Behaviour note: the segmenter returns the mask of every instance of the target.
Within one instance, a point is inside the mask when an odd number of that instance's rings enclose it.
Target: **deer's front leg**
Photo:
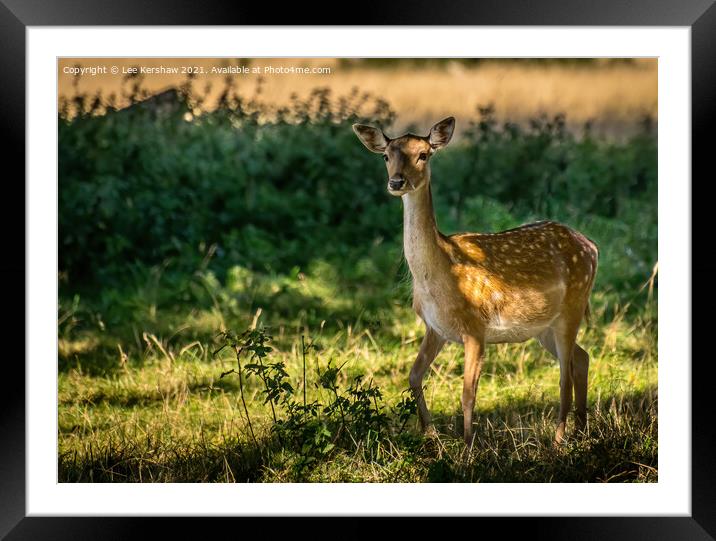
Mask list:
[[[462,398],[462,402],[464,421],[464,435],[465,443],[469,446],[472,442],[472,424],[476,393],[481,371],[484,355],[484,343],[482,339],[474,336],[464,336],[463,339],[465,354],[464,382]]]
[[[409,381],[411,389],[416,399],[418,414],[422,429],[425,430],[431,425],[431,418],[423,394],[422,383],[425,373],[445,343],[444,339],[428,326],[426,326],[426,333],[423,339],[418,355],[410,372]]]

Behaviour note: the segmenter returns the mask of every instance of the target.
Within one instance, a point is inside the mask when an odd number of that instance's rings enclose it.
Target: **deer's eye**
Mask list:
[[[419,154],[418,161],[426,161],[427,159],[427,154],[423,152]]]
[[[387,162],[389,161],[388,155],[384,154],[383,157],[384,155],[384,161]]]

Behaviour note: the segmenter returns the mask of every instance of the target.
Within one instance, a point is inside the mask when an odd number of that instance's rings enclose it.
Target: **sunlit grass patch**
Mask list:
[[[437,440],[423,440],[414,417],[408,420],[403,433],[391,435],[366,456],[363,447],[338,448],[309,468],[296,468],[303,458],[295,450],[283,449],[270,438],[271,410],[261,399],[262,385],[255,379],[244,382],[244,392],[254,430],[263,443],[258,449],[247,434],[247,420],[238,399],[239,387],[236,378],[219,376],[236,365],[231,353],[210,354],[216,346],[211,340],[188,343],[148,337],[141,354],[124,345],[136,360],[125,362],[104,376],[90,375],[75,367],[59,374],[60,477],[65,481],[257,481],[280,482],[299,480],[328,482],[501,481],[655,481],[657,473],[656,412],[657,363],[648,324],[590,327],[581,334],[581,342],[591,355],[588,435],[570,437],[564,448],[555,451],[552,442],[558,396],[559,369],[556,362],[535,343],[489,346],[478,391],[475,442],[467,459],[461,442],[462,420],[460,401],[462,382],[461,348],[450,344],[440,354],[425,381],[426,398],[439,432]],[[385,406],[399,402],[407,387],[407,375],[419,345],[416,340],[395,341],[393,333],[359,326],[318,333],[306,363],[309,381],[330,365],[343,367],[336,381],[343,388],[359,374],[381,389]],[[302,393],[301,329],[297,332],[286,331],[270,357],[283,363],[298,393]],[[331,393],[310,384],[306,387],[308,401],[326,401]],[[605,336],[616,333],[615,346],[604,348]],[[405,329],[416,326],[413,315],[405,314]],[[634,356],[631,350],[653,352]]]

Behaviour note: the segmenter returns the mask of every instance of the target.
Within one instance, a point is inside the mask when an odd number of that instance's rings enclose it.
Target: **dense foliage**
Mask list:
[[[363,148],[349,127],[355,121],[381,125],[389,134],[393,115],[385,102],[357,92],[335,100],[327,90],[318,90],[305,101],[295,100],[293,108],[277,111],[270,121],[262,121],[268,110],[259,103],[225,98],[219,109],[195,116],[201,100],[182,93],[172,94],[164,107],[139,105],[97,116],[87,96],[78,116],[59,119],[59,269],[74,283],[120,277],[133,264],[159,264],[168,260],[189,271],[211,250],[215,252],[211,265],[220,273],[235,265],[255,270],[281,272],[318,258],[341,262],[350,253],[366,253],[377,241],[399,246],[401,235],[400,204],[386,194],[383,162]],[[564,118],[535,118],[527,128],[512,124],[498,125],[490,106],[479,109],[480,118],[432,162],[439,224],[444,231],[501,229],[532,219],[555,219],[574,224],[576,220],[601,244],[620,234],[617,222],[631,229],[631,246],[620,247],[632,267],[618,277],[630,287],[645,278],[654,262],[656,211],[656,142],[648,127],[638,136],[621,143],[596,140],[586,131],[580,138],[565,130]]]

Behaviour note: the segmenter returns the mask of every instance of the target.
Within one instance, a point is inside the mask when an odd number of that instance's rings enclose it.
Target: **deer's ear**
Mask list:
[[[447,145],[451,139],[454,131],[455,123],[454,117],[449,117],[435,124],[430,130],[429,139],[430,145],[435,149],[441,148]]]
[[[353,130],[364,145],[371,151],[377,153],[383,153],[387,147],[389,142],[388,138],[379,129],[369,126],[358,124],[353,124]]]

